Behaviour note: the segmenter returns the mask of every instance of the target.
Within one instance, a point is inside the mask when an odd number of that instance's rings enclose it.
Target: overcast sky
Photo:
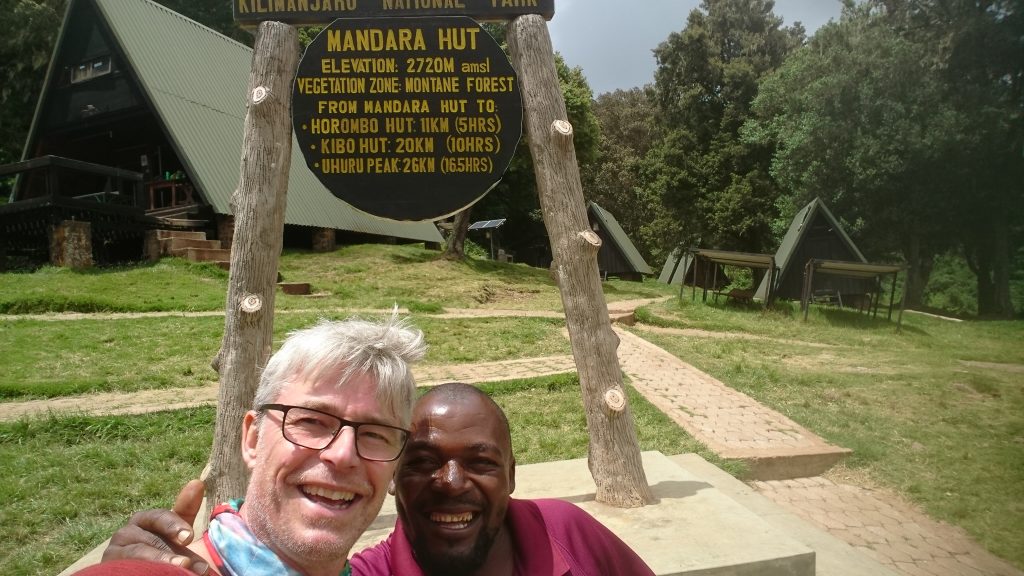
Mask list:
[[[555,50],[561,53],[569,65],[581,67],[595,95],[619,89],[627,89],[652,82],[656,64],[652,51],[673,32],[682,31],[689,12],[699,5],[699,0],[555,0],[555,16],[548,24]],[[838,19],[841,9],[841,0],[776,0],[774,12],[783,18],[785,26],[800,20],[809,34],[831,19]]]

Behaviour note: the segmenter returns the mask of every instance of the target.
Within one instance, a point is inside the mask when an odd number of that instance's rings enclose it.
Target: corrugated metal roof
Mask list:
[[[682,249],[676,246],[667,257],[658,279],[659,282],[672,285],[675,272],[679,263],[680,258],[682,254]],[[681,275],[678,277],[681,279]]]
[[[633,269],[637,272],[644,274],[653,274],[653,270],[647,264],[625,232],[618,223],[614,216],[593,202],[589,202],[588,207],[590,212],[616,244],[619,250]]]
[[[217,213],[231,215],[230,197],[238,185],[246,104],[246,92],[253,50],[150,0],[76,0],[94,2],[126,57],[142,91],[151,104],[194,182]],[[443,239],[432,222],[399,222],[375,217],[359,211],[332,195],[307,168],[293,135],[292,157],[285,220],[287,224],[336,229],[439,243]]]
[[[861,262],[868,262],[824,203],[819,198],[815,198],[796,214],[775,255],[775,260],[778,267],[777,281],[781,282],[782,277],[789,271],[791,257],[794,253],[806,234],[809,228],[808,224],[812,223],[817,212],[820,211],[843,242]],[[767,290],[768,277],[764,276],[756,292],[756,297],[763,298]],[[801,268],[805,263],[792,263]]]

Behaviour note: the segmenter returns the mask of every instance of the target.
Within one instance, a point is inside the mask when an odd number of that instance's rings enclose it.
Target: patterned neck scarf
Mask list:
[[[204,538],[207,547],[214,556],[214,563],[223,576],[303,576],[302,573],[284,563],[273,551],[254,536],[238,512],[243,502],[241,498],[216,507],[213,511],[209,526]],[[347,563],[339,576],[351,576],[351,566]]]

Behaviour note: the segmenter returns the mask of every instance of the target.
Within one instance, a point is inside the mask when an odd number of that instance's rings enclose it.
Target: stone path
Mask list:
[[[705,374],[631,332],[617,328],[620,364],[635,388],[694,437],[723,457],[744,459],[759,480],[750,483],[755,490],[814,525],[844,541],[880,563],[907,576],[1024,576],[1022,572],[984,550],[957,528],[933,520],[894,493],[851,485],[819,475],[849,451],[831,445],[791,420]],[[0,403],[0,422],[52,410],[96,414],[149,412],[215,403],[217,392],[215,383],[207,387],[105,394],[41,401]],[[523,378],[575,371],[571,355],[465,365],[421,366],[413,371],[420,385],[431,385],[451,380],[477,382]],[[436,315],[443,317],[532,316],[561,316],[550,312],[479,310],[455,310]],[[626,318],[632,309],[649,301],[610,304],[612,317]],[[687,336],[740,337],[744,335],[712,333],[691,333]]]
[[[745,461],[752,477],[764,480],[812,476],[823,473],[848,454],[849,450],[833,446],[783,415],[760,404],[753,399],[689,365],[655,345],[630,332],[617,329],[620,340],[618,352],[622,369],[631,379],[635,388],[695,438],[721,457]]]
[[[932,519],[915,507],[889,491],[853,486],[823,476],[788,480],[751,482],[752,487],[763,495],[821,529],[844,541],[881,564],[908,576],[1019,576],[1024,573],[981,548],[961,529]]]

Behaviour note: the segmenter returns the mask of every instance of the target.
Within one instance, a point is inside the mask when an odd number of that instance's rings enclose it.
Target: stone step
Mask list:
[[[215,262],[230,261],[230,250],[226,249],[196,248],[186,248],[184,254],[185,258],[191,261],[200,262]]]

